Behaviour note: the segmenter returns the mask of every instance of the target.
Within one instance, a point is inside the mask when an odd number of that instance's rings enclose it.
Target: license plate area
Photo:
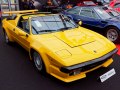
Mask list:
[[[110,78],[111,77],[116,74],[115,69],[114,68],[110,70],[99,77],[101,82],[103,82]]]

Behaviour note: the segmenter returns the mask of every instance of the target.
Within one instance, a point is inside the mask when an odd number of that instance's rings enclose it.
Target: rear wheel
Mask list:
[[[118,28],[114,27],[109,27],[106,32],[106,36],[110,41],[114,42],[118,42],[118,41],[120,38],[120,30],[119,32]]]
[[[6,32],[4,32],[5,43],[6,42],[8,44],[12,43],[11,42],[9,39],[9,38]]]
[[[46,72],[44,63],[42,59],[42,58],[39,53],[35,52],[33,52],[33,58],[35,66],[37,69],[39,71],[43,73],[45,73]]]

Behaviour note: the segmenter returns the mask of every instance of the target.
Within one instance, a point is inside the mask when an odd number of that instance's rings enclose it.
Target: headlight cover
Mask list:
[[[67,58],[73,55],[66,49],[61,50],[56,52],[55,53],[62,58]]]

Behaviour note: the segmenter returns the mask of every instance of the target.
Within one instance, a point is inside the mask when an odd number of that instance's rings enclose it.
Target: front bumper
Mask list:
[[[63,70],[51,65],[50,68],[50,74],[55,77],[65,82],[70,82],[80,79],[85,78],[87,73],[97,69],[101,67],[108,67],[113,61],[112,57],[114,53],[115,54],[118,50],[119,49],[116,49],[111,52],[105,55],[100,58],[95,59],[88,62],[87,62],[80,64],[68,67],[63,67],[66,69],[62,71]],[[87,68],[80,72],[79,74],[70,76],[69,73],[70,70],[75,69],[82,67],[82,68],[85,67],[87,66]],[[97,63],[99,62],[103,62],[98,64],[97,65],[97,66],[92,64]],[[94,67],[88,67],[91,66],[92,65]]]
[[[60,80],[67,83],[77,80],[84,78],[85,78],[87,73],[95,70],[101,67],[106,67],[110,65],[113,61],[113,59],[109,59],[109,60],[102,64],[89,70],[82,72],[79,74],[71,76],[69,76],[69,74],[64,73],[59,70],[60,69],[53,66],[50,67],[51,71],[51,73],[50,74]]]
[[[82,63],[75,65],[67,67],[63,67],[59,70],[65,73],[68,73],[72,70],[77,69],[82,67],[84,69],[81,71],[86,71],[87,70],[95,67],[105,62],[109,59],[113,57],[111,56],[116,53],[118,50],[119,49],[114,49],[114,50],[107,54],[99,58],[91,60],[87,62]]]

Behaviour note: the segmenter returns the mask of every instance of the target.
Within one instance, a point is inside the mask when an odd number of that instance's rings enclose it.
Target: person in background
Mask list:
[[[20,6],[20,10],[24,10],[24,6],[25,4],[24,0],[21,0]]]
[[[32,4],[35,3],[30,0],[27,0],[26,3],[28,7],[27,11],[28,10],[35,9],[34,5]]]
[[[34,2],[35,1],[30,0],[29,5],[30,9],[35,9]]]
[[[41,3],[35,0],[31,0],[32,3],[35,9],[38,9],[39,11],[43,8],[42,7]]]
[[[35,9],[34,5],[33,4],[32,0],[23,0],[21,1],[20,10],[28,10]]]
[[[22,0],[20,5],[20,9],[23,10],[29,10],[29,7],[27,3],[27,0]]]
[[[48,0],[47,3],[48,7],[49,6],[53,5],[52,1],[50,0]]]
[[[69,1],[71,0],[63,0],[61,3],[61,7],[64,9],[69,9],[73,7],[73,4]]]

